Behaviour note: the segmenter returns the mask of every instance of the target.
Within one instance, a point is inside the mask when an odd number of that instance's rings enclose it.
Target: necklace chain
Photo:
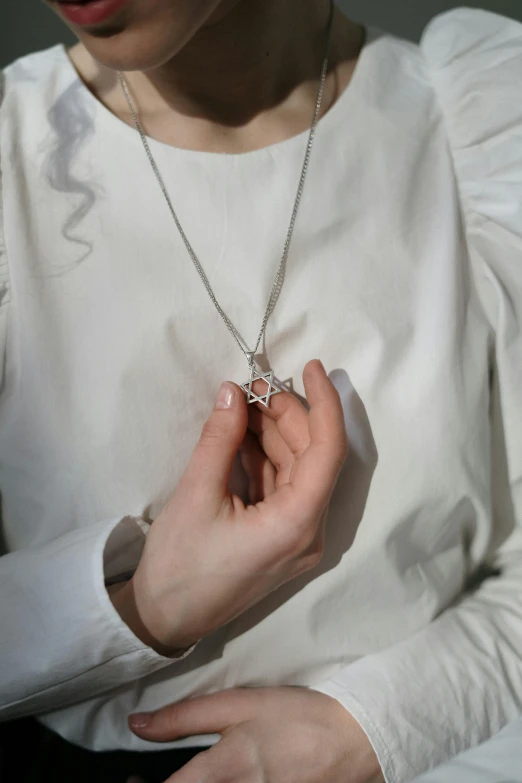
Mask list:
[[[262,339],[269,319],[275,307],[284,279],[286,263],[304,187],[321,107],[328,68],[330,42],[334,8],[334,2],[331,0],[325,52],[318,91],[302,169],[296,196],[281,258],[274,280],[258,337],[253,352],[244,346],[244,342],[236,328],[222,308],[215,295],[205,272],[184,230],[173,206],[162,176],[155,161],[132,100],[128,86],[124,76],[119,70],[117,74],[136,127],[139,133],[146,153],[183,242],[203,284],[211,300],[235,341],[248,360],[250,365]]]

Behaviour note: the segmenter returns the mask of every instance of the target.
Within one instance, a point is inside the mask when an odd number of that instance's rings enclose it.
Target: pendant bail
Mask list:
[[[249,352],[251,351],[247,352],[246,351],[246,355],[249,366],[253,366],[254,362],[254,360],[255,352]]]

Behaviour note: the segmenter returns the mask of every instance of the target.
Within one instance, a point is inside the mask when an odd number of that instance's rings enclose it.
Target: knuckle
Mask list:
[[[279,539],[278,557],[282,562],[295,563],[301,556],[303,550],[301,538],[296,532],[295,530],[289,530]]]
[[[308,554],[303,558],[301,560],[300,564],[301,568],[301,572],[304,573],[318,566],[322,560],[323,556],[323,551]]]
[[[286,474],[290,473],[295,464],[295,458],[286,458],[282,460],[277,460],[277,457],[273,463],[275,468],[278,473]]]
[[[349,449],[347,436],[339,444],[332,456],[333,458],[333,463],[336,469],[339,471],[343,468],[347,458]]]
[[[321,563],[324,553],[324,546],[319,546],[314,548],[310,548],[303,554],[295,560],[295,576],[298,576],[315,568]]]
[[[324,535],[318,534],[310,547],[308,547],[303,556],[304,563],[310,568],[317,566],[322,560],[324,553]]]
[[[316,520],[306,519],[303,523],[294,525],[288,532],[284,542],[287,553],[293,559],[301,559],[311,553],[313,554],[317,545],[318,523]]]

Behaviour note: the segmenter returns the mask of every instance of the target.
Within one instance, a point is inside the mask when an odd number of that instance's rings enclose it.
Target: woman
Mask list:
[[[522,709],[522,422],[520,411],[522,344],[522,27],[491,13],[461,9],[439,17],[427,28],[420,47],[355,25],[325,0],[99,0],[78,5],[47,2],[80,39],[68,53],[61,45],[23,58],[5,70],[0,125],[3,190],[3,295],[1,309],[4,351],[0,445],[5,555],[2,559],[2,717],[37,715],[45,726],[86,751],[73,753],[68,780],[96,768],[90,779],[118,781],[135,771],[153,783],[157,741],[167,741],[173,783],[267,780],[273,783],[403,782],[492,735]],[[143,716],[165,705],[167,722]],[[112,757],[91,753],[124,751],[112,772]]]

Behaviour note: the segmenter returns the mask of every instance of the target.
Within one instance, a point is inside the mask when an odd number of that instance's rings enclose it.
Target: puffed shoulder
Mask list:
[[[452,151],[464,209],[493,222],[515,236],[522,238],[522,24],[490,12],[474,9],[460,8],[436,17],[427,27],[421,39],[421,47],[443,114]]]
[[[5,79],[4,72],[0,68],[0,397],[3,397],[6,386],[5,362],[7,347],[8,319],[10,310],[11,294],[11,285],[4,226],[4,206],[2,154],[2,125],[5,89]]]
[[[460,196],[470,262],[477,294],[494,333],[494,359],[500,391],[504,435],[512,479],[519,484],[522,473],[522,418],[520,414],[520,391],[522,387],[522,24],[489,12],[467,9],[458,9],[435,18],[424,34],[421,44],[429,75],[437,96],[451,149]]]
[[[0,146],[0,311],[4,310],[10,299],[10,295],[9,272],[8,268],[4,234],[3,201],[2,174],[2,155]],[[0,68],[0,123],[1,119],[4,91],[4,73]]]

